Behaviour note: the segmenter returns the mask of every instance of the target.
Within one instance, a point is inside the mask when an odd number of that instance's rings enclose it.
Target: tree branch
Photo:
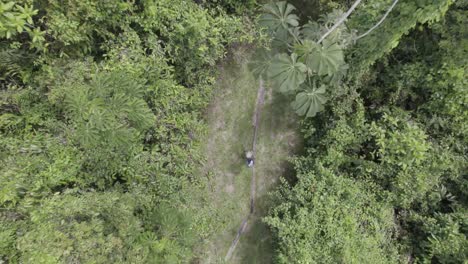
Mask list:
[[[317,43],[320,43],[330,34],[340,25],[342,24],[353,11],[361,1],[362,0],[356,0],[347,12],[334,24],[330,30],[325,33],[318,41]]]
[[[397,4],[398,0],[394,0],[394,1],[390,7],[386,12],[379,22],[376,24],[366,32],[363,34],[355,38],[357,39],[354,40],[357,40],[363,37],[364,37],[374,30],[376,28],[383,22],[394,7]]]

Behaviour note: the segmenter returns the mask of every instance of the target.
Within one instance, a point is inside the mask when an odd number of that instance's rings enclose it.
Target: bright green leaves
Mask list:
[[[312,70],[320,75],[333,75],[338,69],[340,65],[344,64],[344,58],[342,49],[336,43],[332,43],[324,41],[322,46],[319,48],[314,50],[311,55],[310,67]]]
[[[416,126],[408,124],[404,124],[404,121],[398,119],[384,113],[382,118],[383,122],[387,122],[389,127],[398,125],[402,127],[393,131],[389,128],[385,129],[372,124],[371,129],[371,134],[376,137],[376,144],[379,148],[377,153],[384,163],[398,166],[403,170],[420,165],[427,159],[427,153],[430,149],[430,146],[427,142],[427,135],[421,129]]]
[[[274,60],[270,68],[270,74],[272,79],[278,83],[281,92],[287,92],[296,90],[299,86],[301,84],[305,81],[306,77],[307,68],[304,64],[297,61],[297,55],[293,53],[290,57],[286,54],[279,54]]]
[[[194,243],[211,235],[210,223],[218,222],[208,210],[199,206],[206,193],[197,171],[204,158],[199,147],[206,131],[203,113],[209,103],[216,79],[215,66],[224,56],[230,43],[251,42],[257,37],[257,29],[241,17],[207,5],[202,8],[193,1],[154,0],[134,1],[65,1],[1,0],[0,5],[0,203],[0,263],[62,263],[79,262],[114,263],[190,263],[194,257]],[[167,209],[158,206],[167,201]],[[194,202],[185,206],[190,197]],[[154,9],[155,15],[146,14]],[[190,218],[193,211],[195,222]]]
[[[100,131],[111,130],[122,127],[133,127],[142,132],[146,129],[149,128],[154,120],[154,116],[146,103],[142,98],[143,94],[143,87],[138,80],[129,79],[127,75],[120,72],[112,73],[98,73],[91,81],[89,85],[83,84],[78,84],[73,90],[69,91],[66,97],[66,105],[69,113],[73,115],[75,121],[81,120]]]
[[[341,65],[345,64],[343,52],[341,48],[338,44],[328,42],[327,40],[323,41],[323,45],[314,42],[309,40],[305,40],[302,44],[296,45],[295,51],[299,56],[301,62],[305,63],[312,73],[321,76],[328,75],[330,76],[336,73],[339,69]]]
[[[135,140],[151,126],[155,119],[147,104],[142,98],[142,92],[143,86],[136,80],[132,80],[127,75],[120,72],[112,73],[99,73],[91,80],[89,84],[80,83],[74,84],[66,94],[65,106],[69,116],[73,123],[76,138],[80,145],[90,148],[97,147],[104,143],[112,146],[118,149],[124,149]]]
[[[325,88],[338,88],[346,72],[347,68],[344,58],[343,48],[349,43],[350,35],[346,26],[342,25],[328,38],[321,43],[317,43],[326,30],[336,19],[341,13],[336,11],[324,17],[318,22],[310,21],[303,26],[299,25],[298,18],[293,12],[295,7],[282,1],[274,3],[266,4],[263,8],[264,13],[259,20],[259,24],[267,28],[272,40],[271,44],[272,48],[269,55],[264,56],[264,60],[256,60],[252,63],[254,74],[258,76],[264,76],[267,71],[270,78],[278,85],[280,92],[290,94],[296,90],[296,98],[292,105],[298,114],[309,117],[315,116],[321,110],[326,101]],[[299,87],[306,81],[321,88],[315,89],[303,90]],[[274,53],[285,52],[278,55]],[[270,59],[275,55],[274,59]]]
[[[65,99],[64,108],[68,122],[67,131],[70,136],[71,142],[82,149],[85,157],[84,161],[89,181],[97,181],[97,185],[101,187],[108,182],[112,182],[114,175],[119,174],[126,177],[126,169],[129,158],[138,150],[139,144],[143,139],[149,128],[155,124],[155,117],[144,98],[146,86],[142,85],[142,80],[128,73],[118,70],[111,72],[96,72],[89,81],[81,80],[75,80],[62,87],[58,87],[54,93]]]
[[[311,117],[315,116],[319,112],[324,109],[324,104],[327,100],[325,94],[326,90],[324,84],[320,88],[308,91],[299,92],[296,96],[295,100],[292,105],[297,114],[302,116]]]
[[[290,4],[289,4],[284,1],[280,2],[266,4],[263,8],[264,14],[260,17],[259,22],[260,26],[262,26],[268,29],[269,33],[273,38],[273,46],[281,47],[286,46],[292,36],[297,39],[298,31],[299,20],[298,16],[292,13],[296,8]]]
[[[265,13],[262,15],[259,22],[261,26],[265,26],[267,28],[272,32],[278,35],[282,35],[287,32],[292,27],[296,27],[299,25],[298,21],[299,17],[291,12],[295,10],[295,7],[289,4],[284,1],[280,1],[282,2],[278,2],[265,5],[263,9]]]
[[[278,202],[270,211],[269,217],[264,218],[265,223],[271,228],[278,248],[276,255],[277,263],[394,263],[397,256],[392,230],[396,227],[393,221],[393,208],[387,204],[377,201],[374,194],[367,189],[365,185],[341,174],[335,175],[332,169],[324,168],[323,163],[313,161],[315,156],[311,155],[301,160],[296,159],[297,181],[292,187],[285,183],[273,194]],[[311,160],[311,165],[307,165],[306,159]]]
[[[31,39],[31,47],[37,48],[39,49],[44,48],[46,47],[42,45],[45,41],[45,31],[42,31],[38,28],[31,29],[27,28],[26,29]]]
[[[145,255],[140,248],[144,247],[138,243],[138,237],[143,231],[141,217],[135,213],[140,203],[136,201],[135,194],[110,191],[100,193],[94,192],[83,192],[78,195],[69,190],[67,194],[55,195],[48,199],[44,199],[41,204],[41,210],[31,209],[31,225],[17,240],[18,246],[21,250],[21,262],[50,263],[66,263],[73,259],[84,262],[105,263],[111,262],[120,263],[127,261],[134,262],[139,262],[137,256]],[[112,257],[107,256],[112,252]]]
[[[0,38],[4,38],[9,39],[18,34],[26,30],[30,33],[31,37],[34,38],[35,36],[35,42],[39,41],[38,35],[40,34],[40,30],[36,29],[34,32],[30,30],[33,25],[33,21],[32,17],[38,13],[38,10],[34,10],[32,6],[25,5],[21,7],[16,1],[11,1],[6,3],[0,3]],[[35,34],[32,36],[32,32]]]

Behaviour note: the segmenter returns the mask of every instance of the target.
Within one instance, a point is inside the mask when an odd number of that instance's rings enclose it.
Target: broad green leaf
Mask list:
[[[5,11],[9,11],[15,4],[15,2],[10,2],[6,3],[0,3],[0,11],[5,12]]]
[[[318,44],[310,40],[306,40],[302,43],[295,46],[295,51],[299,56],[299,61],[306,64],[311,72],[320,76],[327,75],[331,76],[337,72],[342,64],[344,64],[344,57],[342,49],[338,44],[327,41],[328,40],[323,41],[323,44]]]
[[[316,22],[312,21],[308,21],[308,23],[302,27],[301,32],[302,36],[306,39],[308,39],[314,41],[318,41],[318,39],[322,36],[323,32],[323,31],[320,25]]]
[[[346,75],[349,68],[349,65],[345,63],[343,64],[341,64],[336,72],[332,75],[328,76],[325,78],[323,79],[329,84],[335,86],[340,86],[341,82],[344,78]]]
[[[323,84],[320,88],[311,91],[307,91],[301,92],[297,94],[295,100],[292,104],[292,106],[298,115],[302,116],[313,117],[324,108],[324,104],[327,100],[325,96],[326,88]]]
[[[267,74],[271,63],[272,61],[272,54],[264,49],[261,49],[256,51],[254,59],[249,63],[249,67],[254,75],[254,76],[258,78],[258,77],[263,76]]]
[[[263,8],[264,14],[261,15],[259,22],[260,25],[267,28],[269,30],[273,37],[278,38],[283,41],[285,41],[290,33],[291,29],[299,25],[298,19],[299,20],[298,16],[291,13],[296,8],[290,4],[289,4],[284,1],[280,2],[266,4]]]
[[[304,64],[297,61],[297,55],[293,53],[291,56],[283,53],[278,55],[273,61],[269,69],[270,71],[270,76],[273,80],[279,84],[279,88],[281,92],[286,92],[295,90],[305,81],[307,68]]]

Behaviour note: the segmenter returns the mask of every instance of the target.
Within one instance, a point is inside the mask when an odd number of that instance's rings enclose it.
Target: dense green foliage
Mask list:
[[[322,110],[329,94],[336,92],[348,67],[345,63],[343,49],[350,44],[353,36],[343,24],[321,43],[320,38],[341,14],[338,10],[321,17],[320,24],[312,21],[302,26],[299,25],[298,16],[294,14],[296,8],[288,3],[282,1],[274,3],[266,4],[263,8],[263,12],[259,20],[259,25],[265,28],[272,41],[270,50],[266,52],[260,52],[261,56],[253,64],[253,71],[262,77],[271,79],[282,93],[295,96],[292,106],[298,115],[312,117]]]
[[[308,161],[305,159],[296,163],[296,167],[300,168],[304,172],[298,172],[298,183],[291,189],[282,187],[275,198],[282,202],[272,211],[272,215],[265,220],[278,236],[278,241],[280,249],[277,259],[279,263],[309,263],[313,261],[319,263],[389,263],[397,257],[393,239],[389,239],[395,231],[392,215],[393,211],[390,206],[379,203],[372,192],[366,189],[365,185],[342,176],[336,176],[332,170],[325,168],[322,164],[306,165]]]
[[[333,94],[323,112],[312,119],[303,119],[303,131],[306,141],[306,155],[293,159],[297,174],[295,178],[283,183],[274,196],[277,205],[265,220],[274,232],[278,246],[277,262],[282,263],[385,263],[389,262],[444,263],[465,263],[468,258],[468,202],[467,198],[468,140],[468,105],[466,73],[468,50],[466,25],[468,16],[466,3],[453,4],[449,1],[401,1],[382,26],[346,50],[350,69],[341,94]],[[353,29],[370,28],[380,14],[368,6],[373,4],[384,10],[389,1],[368,1],[351,16],[348,26]],[[435,19],[439,22],[427,23]]]
[[[0,262],[15,263],[185,263],[194,257],[192,250],[196,242],[209,236],[216,228],[216,212],[203,205],[203,178],[196,171],[203,160],[198,146],[205,130],[202,113],[209,101],[215,75],[214,64],[224,56],[227,45],[239,41],[251,41],[255,36],[243,17],[225,12],[240,14],[254,2],[249,1],[218,6],[215,0],[200,6],[196,2],[164,0],[126,1],[25,0],[0,3]]]
[[[349,63],[353,65],[351,78],[359,78],[377,60],[388,53],[399,44],[401,37],[406,34],[418,24],[431,23],[441,19],[453,1],[441,0],[429,0],[407,1],[403,0],[398,3],[382,25],[368,36],[357,41],[356,46],[351,50],[352,58]],[[373,0],[366,1],[358,8],[350,19],[348,25],[351,28],[361,33],[365,32],[375,24],[386,9],[390,5],[391,1]]]
[[[310,17],[286,2],[269,2],[262,6],[258,19],[259,31],[251,23],[256,5],[255,0],[176,0],[107,1],[87,0],[17,0],[0,3],[0,263],[187,263],[196,261],[200,253],[193,249],[222,227],[222,216],[207,198],[206,189],[210,179],[199,170],[204,159],[199,148],[206,130],[203,114],[211,97],[217,64],[225,55],[227,45],[261,39],[259,58],[252,62],[254,72],[269,81],[292,101],[292,106],[302,118],[301,127],[305,142],[305,154],[291,159],[297,175],[284,180],[271,197],[275,204],[263,221],[271,228],[276,243],[275,260],[280,263],[465,263],[468,258],[468,99],[467,86],[468,44],[467,40],[468,6],[466,1],[436,0],[400,0],[384,22],[367,36],[357,39],[355,34],[365,32],[375,24],[393,0],[364,0],[347,20],[324,40],[320,40],[349,6],[348,1],[319,0],[309,5],[317,7]],[[264,33],[270,37],[269,49],[263,49]]]

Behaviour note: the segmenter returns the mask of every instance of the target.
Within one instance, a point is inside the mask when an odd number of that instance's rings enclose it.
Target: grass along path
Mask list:
[[[255,208],[255,204],[256,188],[255,165],[250,169],[252,170],[250,194],[250,209],[248,215],[244,219],[241,224],[236,236],[230,246],[226,255],[225,261],[229,261],[240,239],[242,234],[244,233],[249,220],[250,220],[254,213]],[[263,80],[259,80],[259,86],[257,95],[257,99],[253,116],[253,131],[254,129],[252,146],[249,150],[253,152],[255,158],[256,150],[256,142],[257,138],[258,126],[261,116],[261,109],[264,103],[265,90]]]
[[[242,47],[235,50],[232,57],[222,67],[216,94],[207,112],[209,128],[205,149],[207,160],[204,171],[211,174],[211,201],[219,211],[223,220],[223,226],[211,240],[206,243],[203,249],[201,263],[223,263],[228,250],[236,236],[241,224],[250,211],[250,190],[252,170],[245,165],[244,153],[252,147],[254,129],[253,124],[253,117],[257,96],[259,81],[254,78],[247,67],[248,57]],[[255,209],[248,222],[236,248],[230,258],[229,263],[270,263],[272,255],[271,237],[269,231],[261,221],[261,217],[265,216],[269,203],[267,195],[276,185],[280,176],[286,175],[288,167],[287,158],[297,152],[301,143],[298,136],[296,118],[294,114],[289,107],[289,103],[281,95],[274,93],[270,87],[265,82],[265,96],[258,124],[255,167]]]

